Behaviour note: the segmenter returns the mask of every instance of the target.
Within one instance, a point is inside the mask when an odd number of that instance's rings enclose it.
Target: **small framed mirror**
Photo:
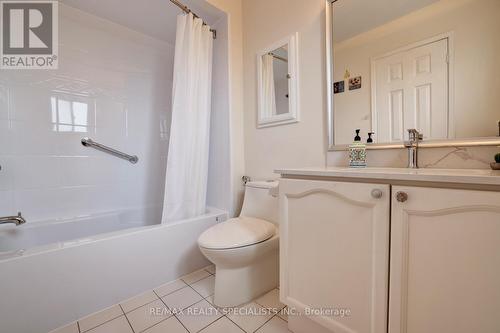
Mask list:
[[[294,34],[268,47],[257,54],[258,100],[258,108],[257,127],[260,128],[292,123],[299,121],[298,93],[298,61],[297,34]]]

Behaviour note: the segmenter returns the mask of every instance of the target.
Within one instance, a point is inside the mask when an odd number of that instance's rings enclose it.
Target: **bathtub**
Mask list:
[[[13,333],[44,333],[165,283],[209,264],[197,248],[197,238],[207,228],[228,218],[226,212],[211,208],[205,215],[167,225],[163,224],[144,226],[144,223],[129,221],[121,217],[122,213],[110,213],[67,220],[30,223],[20,226],[0,226],[0,332]]]

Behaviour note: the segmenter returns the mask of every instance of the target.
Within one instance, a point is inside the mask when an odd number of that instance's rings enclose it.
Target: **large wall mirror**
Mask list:
[[[399,148],[408,135],[408,129],[416,129],[423,134],[423,145],[433,146],[488,145],[500,144],[500,0],[338,0],[327,2],[327,42],[329,101],[329,140],[331,149],[345,149],[345,145],[352,143],[356,129],[360,129],[364,142],[372,132],[373,143],[371,148]]]

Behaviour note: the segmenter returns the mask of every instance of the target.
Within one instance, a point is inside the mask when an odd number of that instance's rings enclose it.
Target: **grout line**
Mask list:
[[[195,332],[199,332],[207,328],[215,323],[224,317],[222,314],[221,316],[214,321],[207,325],[203,327],[197,331]]]
[[[206,298],[197,291],[190,285],[188,285],[191,289],[197,293],[200,297],[202,297],[203,300]],[[211,304],[210,302],[207,303]],[[208,297],[211,295],[207,296]],[[195,304],[198,302],[194,303]]]
[[[167,320],[168,320],[173,317],[175,316],[173,315],[170,316],[170,317],[163,319],[159,322],[158,322],[153,325],[146,328],[139,332],[140,333],[144,332],[162,323]]]
[[[256,332],[272,320],[276,315],[276,314],[272,316],[260,326],[252,332]]]
[[[103,322],[98,325],[86,330],[87,331],[81,331],[80,327],[79,326],[79,321],[82,319],[86,318],[86,317],[79,319],[77,323],[78,323],[78,325],[80,333],[88,332],[95,329],[96,328],[101,326],[122,316],[125,316],[125,314],[122,309],[120,304],[117,304],[120,308],[122,312],[122,314],[107,320]],[[94,313],[95,314],[96,314],[105,310],[101,310],[101,311]],[[106,309],[108,309],[107,307]]]
[[[183,326],[186,331],[190,333],[190,332],[187,328],[177,316],[178,315],[174,315],[175,319],[177,319],[178,322]]]
[[[225,317],[231,322],[244,332],[246,333],[246,331],[235,322],[229,317],[226,315],[223,316]]]
[[[120,303],[119,306],[124,314],[124,316],[132,331],[133,332],[135,333],[135,331],[132,326],[128,318],[125,313],[125,312],[122,307]]]
[[[152,301],[150,301],[137,307],[132,309],[127,312],[124,311],[121,305],[122,304],[117,304],[121,306],[119,307],[122,308],[122,311],[125,315],[140,308],[141,307],[142,307],[149,304],[154,302],[158,300],[159,299],[161,298],[157,298]],[[156,297],[157,295],[153,290],[153,294],[154,293]]]
[[[203,299],[198,300],[195,302],[181,309],[181,311],[182,311],[204,300],[205,300],[197,291],[192,288],[190,287],[192,286],[187,285],[187,286],[180,289],[178,290],[184,289],[188,287],[189,287],[197,293]],[[172,310],[160,297],[160,299],[167,307],[168,308],[172,311]],[[207,301],[210,305],[211,303]],[[175,313],[174,315],[176,315]]]

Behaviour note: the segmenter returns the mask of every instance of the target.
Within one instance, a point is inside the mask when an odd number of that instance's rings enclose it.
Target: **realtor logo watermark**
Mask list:
[[[0,17],[1,23],[0,44],[1,69],[58,69],[58,1],[0,1]]]

